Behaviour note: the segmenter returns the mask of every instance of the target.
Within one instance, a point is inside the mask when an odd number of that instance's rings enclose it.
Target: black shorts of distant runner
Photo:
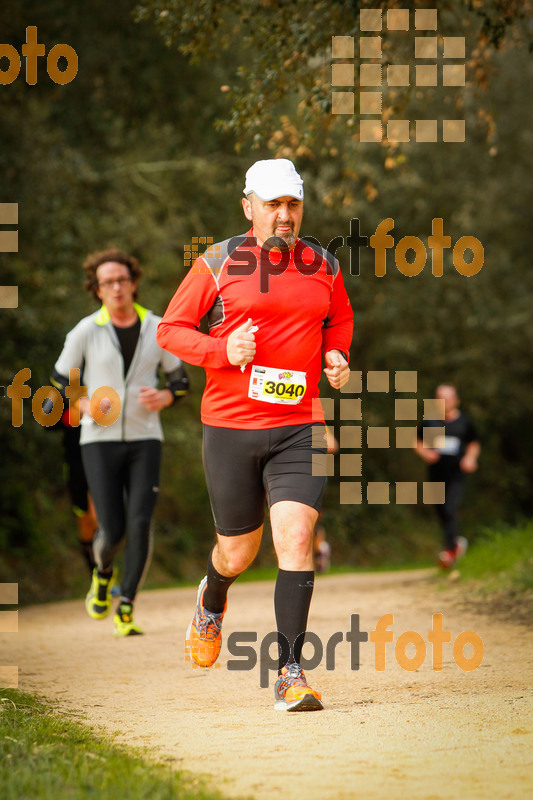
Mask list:
[[[320,475],[313,475],[313,454],[325,454],[325,426],[314,423],[254,430],[203,426],[203,462],[216,530],[221,535],[230,536],[248,533],[257,529],[264,523],[265,499],[269,507],[280,501],[296,501],[320,510],[325,478]],[[312,446],[324,440],[324,447]],[[320,435],[324,428],[324,437]]]

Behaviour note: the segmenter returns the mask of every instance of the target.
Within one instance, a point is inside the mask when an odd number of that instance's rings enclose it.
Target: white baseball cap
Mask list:
[[[256,161],[246,172],[244,194],[247,195],[253,192],[263,201],[268,201],[287,195],[303,201],[303,181],[290,160],[280,158]]]

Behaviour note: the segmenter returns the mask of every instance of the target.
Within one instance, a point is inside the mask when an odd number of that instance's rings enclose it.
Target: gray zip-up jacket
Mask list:
[[[157,387],[159,378],[158,371],[162,368],[167,380],[167,386],[176,399],[187,393],[189,381],[181,360],[156,344],[156,331],[161,318],[135,302],[135,308],[141,321],[140,333],[134,355],[126,375],[124,375],[124,362],[118,338],[106,307],[102,306],[98,311],[84,318],[67,334],[63,350],[56,363],[51,381],[62,393],[70,381],[70,370],[77,367],[82,373],[82,385],[87,386],[89,399],[98,387],[107,386],[113,388],[120,398],[120,414],[116,422],[108,426],[100,425],[87,415],[82,416],[80,441],[81,445],[95,442],[164,439],[158,411],[150,411],[139,402],[139,390],[142,386]]]

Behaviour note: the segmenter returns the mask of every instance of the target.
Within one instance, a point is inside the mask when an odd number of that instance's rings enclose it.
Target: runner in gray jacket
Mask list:
[[[85,286],[102,305],[98,311],[83,319],[68,333],[63,350],[54,368],[52,383],[63,392],[69,384],[71,369],[83,370],[83,385],[87,386],[88,396],[78,400],[82,416],[80,442],[84,467],[99,522],[99,530],[93,543],[96,564],[85,606],[91,618],[101,619],[107,616],[111,608],[111,588],[115,578],[113,560],[127,531],[121,598],[114,619],[115,634],[121,636],[143,633],[133,619],[133,603],[147,565],[151,546],[150,525],[159,487],[162,430],[159,415],[163,408],[171,405],[188,392],[188,379],[180,359],[159,347],[156,341],[156,331],[160,318],[136,303],[137,287],[142,271],[136,259],[115,249],[89,255],[84,265],[87,276]],[[159,368],[165,373],[167,383],[166,388],[158,390]]]

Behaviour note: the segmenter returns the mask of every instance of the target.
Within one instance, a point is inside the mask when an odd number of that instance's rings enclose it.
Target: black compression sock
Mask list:
[[[203,598],[204,608],[216,614],[223,613],[226,601],[227,593],[231,584],[235,581],[238,576],[227,577],[220,574],[214,567],[212,561],[212,552],[208,556],[207,573],[207,584]]]
[[[279,660],[279,671],[288,662],[299,662],[304,641],[308,615],[314,584],[314,571],[288,571],[279,569],[275,587],[274,602],[280,651]],[[291,647],[288,653],[287,641]]]
[[[105,579],[110,579],[112,575],[113,569],[112,567],[109,567],[104,569],[102,568],[98,568],[98,576]]]

